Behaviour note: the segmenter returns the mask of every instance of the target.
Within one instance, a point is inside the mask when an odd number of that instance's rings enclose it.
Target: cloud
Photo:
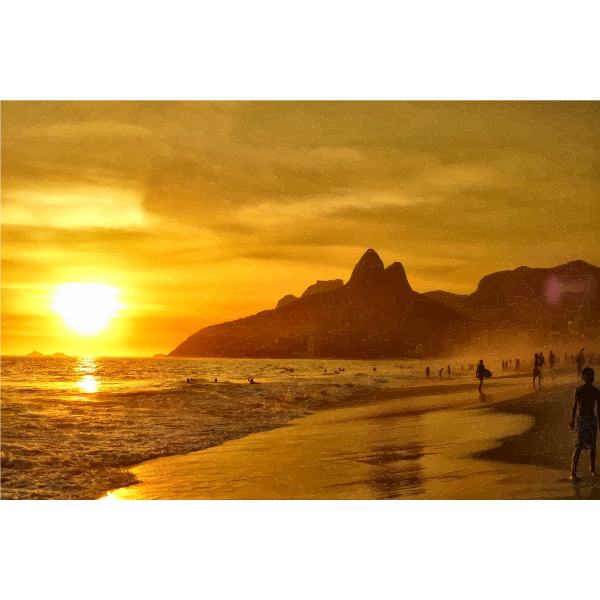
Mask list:
[[[592,102],[7,102],[2,103],[2,204],[3,296],[8,286],[84,280],[135,289],[145,298],[135,305],[173,306],[180,314],[208,314],[214,304],[226,316],[224,293],[243,294],[248,310],[268,306],[289,291],[300,292],[317,278],[346,277],[367,247],[375,248],[388,263],[400,259],[417,289],[445,288],[449,291],[472,291],[483,274],[524,264],[535,266],[577,257],[592,261],[600,255],[600,103]]]
[[[73,140],[73,138],[82,137],[87,141],[92,140],[97,137],[108,137],[154,136],[155,132],[151,129],[142,127],[115,122],[103,121],[96,122],[74,123],[67,123],[52,125],[46,125],[31,127],[24,129],[20,132],[20,136],[24,138],[34,138],[39,139],[44,138]]]

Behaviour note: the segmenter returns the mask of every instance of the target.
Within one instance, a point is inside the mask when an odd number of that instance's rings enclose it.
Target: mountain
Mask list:
[[[54,352],[51,356],[54,358],[68,358],[68,356],[66,354],[59,352],[55,353]]]
[[[279,300],[277,304],[277,308],[280,308],[288,304],[297,300],[299,298],[291,294],[288,294]]]
[[[464,295],[460,295],[440,290],[426,292],[422,295],[424,295],[439,301],[453,308],[459,304],[463,300],[468,296]]]
[[[44,355],[43,354],[36,351],[34,351],[29,354],[24,356],[27,357],[44,357]]]
[[[303,298],[312,294],[333,290],[343,286],[343,280],[339,279],[334,280],[324,281],[319,280],[314,284],[307,288],[300,297]],[[280,308],[298,299],[299,298],[291,294],[288,294],[279,300],[277,304],[277,308]]]
[[[267,310],[246,318],[204,328],[191,336],[171,352],[168,356],[205,357],[283,357],[300,356],[350,358],[429,356],[438,355],[467,341],[475,334],[483,332],[486,327],[477,320],[457,312],[443,303],[413,291],[408,281],[403,265],[397,261],[386,268],[376,252],[370,248],[356,264],[347,285],[338,285],[333,289],[312,293],[272,310]]]
[[[482,278],[475,293],[463,296],[441,291],[425,293],[428,297],[433,297],[459,312],[485,323],[489,330],[512,328],[550,330],[567,332],[570,320],[572,329],[596,339],[600,328],[600,268],[583,261],[579,260],[550,268],[540,268],[520,267],[514,270],[492,273]]]
[[[306,289],[300,297],[303,298],[312,294],[329,291],[336,289],[343,286],[343,280],[339,279],[325,281],[317,280],[317,282]]]

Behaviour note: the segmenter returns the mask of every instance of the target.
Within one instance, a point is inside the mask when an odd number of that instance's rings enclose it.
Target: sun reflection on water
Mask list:
[[[90,393],[94,393],[98,391],[99,382],[94,375],[96,371],[97,365],[95,359],[92,357],[81,357],[77,365],[76,370],[78,377],[82,377],[76,384],[85,392]]]
[[[93,375],[85,375],[83,379],[77,382],[80,388],[81,388],[86,392],[93,393],[97,391],[98,387],[98,382]]]

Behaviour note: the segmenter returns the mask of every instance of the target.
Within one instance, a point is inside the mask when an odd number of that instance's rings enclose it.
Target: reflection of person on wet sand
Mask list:
[[[478,364],[476,372],[476,376],[480,381],[479,388],[478,386],[478,390],[481,394],[482,390],[482,386],[485,375],[485,369],[483,360],[480,360]]]
[[[448,378],[450,379],[451,375],[451,369],[449,364],[447,367]]]
[[[576,426],[575,450],[573,454],[570,480],[575,481],[581,481],[577,474],[577,467],[582,449],[590,449],[590,470],[593,476],[597,476],[595,471],[596,445],[598,426],[598,418],[595,413],[596,405],[600,414],[600,390],[593,385],[594,379],[594,370],[587,366],[582,373],[582,379],[586,382],[575,391],[575,400],[572,411],[572,421],[568,424],[572,430]]]
[[[541,373],[540,364],[540,358],[537,352],[534,356],[533,382],[533,386],[535,389],[535,379],[538,378],[539,380],[539,385],[541,385],[542,371]]]

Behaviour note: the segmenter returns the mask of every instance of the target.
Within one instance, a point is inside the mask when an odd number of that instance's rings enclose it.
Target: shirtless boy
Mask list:
[[[593,477],[597,476],[595,467],[596,455],[596,445],[598,426],[598,418],[595,413],[596,403],[600,414],[600,390],[593,385],[594,379],[594,370],[589,367],[582,370],[582,379],[586,383],[575,391],[575,400],[572,412],[572,420],[569,424],[571,429],[576,428],[575,448],[572,460],[571,481],[578,481],[582,480],[577,476],[577,467],[582,449],[590,449],[590,470]],[[576,417],[578,408],[580,414]]]

